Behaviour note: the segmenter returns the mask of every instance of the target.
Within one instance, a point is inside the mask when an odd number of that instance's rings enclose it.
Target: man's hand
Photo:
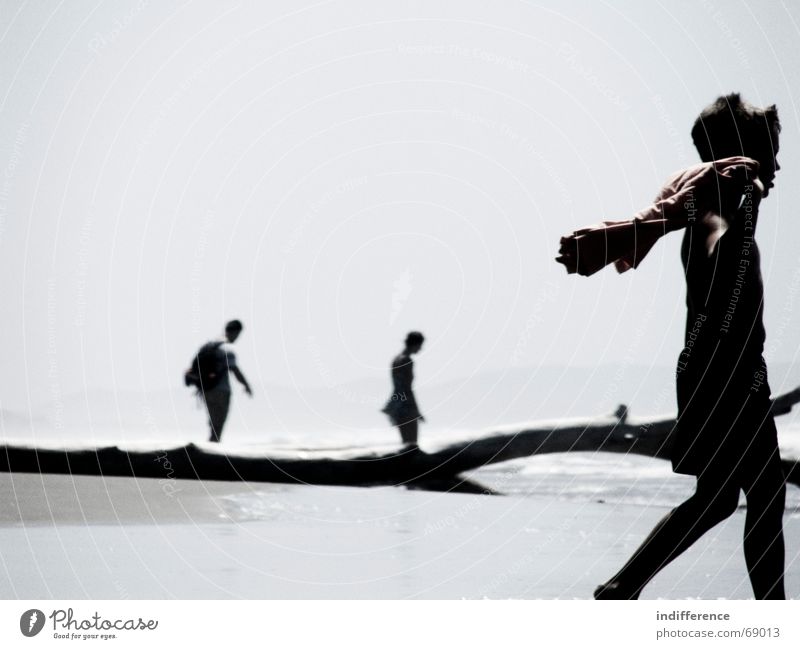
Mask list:
[[[230,368],[232,372],[236,378],[244,387],[246,393],[252,398],[253,395],[251,388],[248,382],[241,371],[236,365]]]
[[[578,246],[575,234],[560,238],[559,256],[555,258],[556,262],[563,264],[566,268],[569,274],[577,273],[578,267]]]

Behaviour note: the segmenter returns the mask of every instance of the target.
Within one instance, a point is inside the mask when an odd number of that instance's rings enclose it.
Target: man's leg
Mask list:
[[[214,442],[220,442],[222,432],[229,410],[230,396],[230,392],[220,391],[211,391],[206,393],[205,397],[209,418],[210,436],[209,441]]]
[[[416,419],[400,424],[399,429],[403,443],[406,445],[416,446],[418,438],[418,421]]]
[[[698,480],[695,494],[664,517],[655,527],[629,560],[615,576],[596,590],[594,595],[596,599],[637,599],[645,586],[658,572],[688,548],[711,528],[731,515],[738,507],[739,488],[732,483],[724,484],[715,479],[703,478]]]
[[[785,555],[782,521],[785,507],[785,479],[781,463],[772,416],[768,415],[763,425],[768,430],[759,432],[753,444],[764,443],[763,452],[755,452],[744,459],[752,465],[742,472],[746,475],[744,487],[747,499],[747,511],[744,536],[744,553],[755,599],[785,599],[784,581]]]

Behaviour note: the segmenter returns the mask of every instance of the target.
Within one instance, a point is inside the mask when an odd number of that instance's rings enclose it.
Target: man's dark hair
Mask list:
[[[695,146],[704,162],[735,156],[744,156],[758,158],[770,154],[772,147],[773,128],[780,133],[780,125],[776,105],[763,108],[758,108],[743,100],[737,92],[721,97],[703,110],[695,122],[691,132]]]
[[[410,331],[406,337],[405,342],[406,346],[413,344],[421,344],[424,340],[423,334],[417,331]]]
[[[243,326],[241,322],[237,318],[236,320],[232,320],[227,323],[225,327],[225,331],[236,331],[240,332],[243,330]]]

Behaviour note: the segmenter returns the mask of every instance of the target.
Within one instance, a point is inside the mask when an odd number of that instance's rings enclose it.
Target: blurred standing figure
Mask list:
[[[244,328],[240,320],[232,320],[226,324],[224,338],[211,341],[202,346],[195,356],[191,366],[185,373],[185,384],[197,388],[199,397],[203,399],[208,413],[211,442],[220,442],[222,431],[230,408],[231,388],[228,373],[232,373],[244,387],[246,393],[252,397],[253,393],[249,384],[238,366],[231,344],[235,342]]]
[[[398,427],[402,440],[407,447],[416,449],[418,440],[418,421],[424,421],[424,417],[420,414],[412,388],[413,378],[413,363],[411,356],[420,351],[424,341],[424,337],[420,332],[412,331],[406,337],[404,350],[393,359],[391,366],[391,374],[394,390],[382,412],[387,414],[392,424]]]

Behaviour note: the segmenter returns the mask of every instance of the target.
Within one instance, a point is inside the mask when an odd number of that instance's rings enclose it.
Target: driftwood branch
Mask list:
[[[340,485],[407,484],[412,485],[449,484],[461,473],[490,464],[540,454],[578,451],[632,453],[668,460],[675,420],[670,418],[634,421],[627,418],[627,408],[621,407],[614,416],[564,424],[497,433],[489,436],[457,443],[429,452],[395,450],[388,452],[367,454],[357,450],[335,454],[312,450],[270,455],[226,452],[224,445],[212,450],[191,444],[174,448],[130,450],[114,446],[92,449],[45,448],[21,445],[0,445],[0,471],[146,477],[164,480],[179,479],[234,480]],[[773,411],[776,415],[787,414],[800,400],[800,387],[774,399]],[[800,467],[795,460],[783,461],[788,482],[800,485]]]
[[[676,422],[675,418],[666,418],[637,421],[629,421],[627,407],[621,405],[613,418],[595,419],[566,426],[540,427],[524,430],[510,434],[498,434],[472,441],[467,445],[452,445],[429,456],[457,473],[493,463],[539,454],[578,451],[632,453],[666,460],[670,459],[671,444]],[[773,401],[772,413],[776,416],[789,413],[794,405],[800,402],[800,387],[776,397]],[[793,459],[783,459],[783,466],[787,481],[800,486],[800,463]]]

